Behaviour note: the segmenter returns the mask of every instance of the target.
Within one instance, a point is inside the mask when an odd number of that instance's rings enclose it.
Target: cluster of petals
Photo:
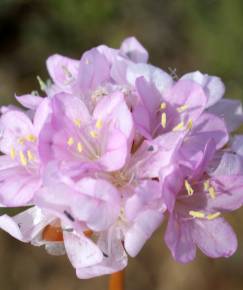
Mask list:
[[[79,61],[55,54],[47,58],[47,67],[51,80],[46,84],[40,81],[44,96],[34,93],[16,97],[22,108],[13,106],[1,107],[0,130],[0,202],[2,207],[29,207],[15,216],[0,215],[0,227],[19,240],[39,246],[43,245],[50,254],[58,255],[66,253],[79,278],[84,279],[120,271],[127,266],[128,256],[135,257],[165,218],[168,222],[163,239],[177,262],[186,263],[194,259],[198,248],[209,257],[227,257],[232,255],[237,247],[237,239],[230,225],[222,217],[223,213],[235,210],[241,207],[243,200],[243,135],[231,135],[243,122],[242,108],[240,101],[223,98],[226,89],[220,78],[196,72],[186,74],[180,78],[174,78],[163,70],[148,63],[148,52],[133,36],[123,41],[119,50],[102,45],[85,52]]]

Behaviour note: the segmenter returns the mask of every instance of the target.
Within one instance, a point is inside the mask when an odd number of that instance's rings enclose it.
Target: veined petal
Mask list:
[[[218,218],[210,221],[206,220],[195,219],[193,229],[193,238],[195,242],[204,254],[208,256],[213,258],[224,257],[228,257],[234,254],[237,248],[237,239],[234,232],[229,224],[222,218]]]
[[[172,85],[173,81],[172,77],[164,71],[149,64],[140,63],[136,64],[132,63],[127,66],[126,74],[127,78],[127,80],[131,85],[135,86],[135,83],[137,78],[142,76],[149,82],[153,83],[160,93],[164,93],[166,89],[167,89]]]
[[[33,126],[31,121],[25,113],[18,111],[9,111],[1,116],[1,124],[3,131],[3,135],[0,144],[0,150],[4,153],[9,154],[11,150],[12,146],[18,144],[18,141],[21,137],[29,135],[34,133],[33,130],[34,132]]]
[[[221,160],[214,160],[219,162],[216,163],[216,168],[213,168],[207,171],[212,176],[236,176],[243,175],[243,161],[242,156],[229,152],[224,152],[220,159]]]
[[[141,45],[135,37],[128,37],[130,38],[126,38],[122,43],[120,49],[120,51],[124,54],[130,59],[135,62],[142,62],[146,63],[148,60],[148,53],[146,49]]]
[[[86,279],[98,276],[114,273],[123,270],[127,265],[128,259],[117,231],[116,228],[110,228],[109,230],[101,233],[98,240],[97,244],[103,253],[103,258],[102,262],[90,267],[86,267],[77,269],[76,272],[77,276],[81,279]]]
[[[97,105],[94,111],[93,116],[94,119],[100,119],[104,121],[102,122],[110,122],[113,127],[120,130],[129,141],[133,135],[133,121],[132,116],[128,107],[125,101],[124,97],[122,93],[114,93],[114,94],[103,97],[102,99]]]
[[[231,147],[233,151],[241,156],[243,156],[243,135],[235,135],[232,139],[231,143]]]
[[[48,58],[46,63],[48,71],[51,77],[55,84],[56,84],[65,90],[65,89],[69,91],[70,91],[70,86],[75,79],[77,78],[78,72],[79,61],[57,54],[53,55]]]
[[[165,93],[163,97],[170,104],[179,108],[182,106],[186,106],[187,109],[180,114],[181,118],[182,118],[184,123],[189,122],[189,120],[194,121],[198,119],[198,118],[205,109],[207,101],[207,97],[204,92],[201,86],[189,80],[179,80],[175,85],[169,88]]]
[[[103,254],[101,251],[93,241],[88,238],[83,234],[78,234],[65,231],[64,230],[63,236],[64,234],[64,243],[67,255],[74,268],[78,268],[87,267],[94,265],[101,262],[103,258]]]
[[[164,207],[162,202],[161,199],[161,189],[160,185],[158,181],[150,180],[145,180],[140,182],[135,188],[132,196],[127,199],[125,205],[125,214],[127,219],[131,220],[135,219],[138,214],[149,208],[153,208],[157,207],[162,209]]]
[[[84,53],[80,61],[77,83],[78,88],[76,88],[80,91],[81,90],[84,94],[90,91],[95,89],[99,86],[105,81],[109,80],[110,76],[110,65],[105,56],[99,52],[97,48],[94,48]]]
[[[223,120],[218,117],[213,115],[214,114],[207,113],[203,113],[197,121],[191,132],[191,136],[198,138],[199,141],[200,139],[201,144],[208,142],[209,139],[213,139],[215,143],[216,147],[216,149],[220,149],[221,148],[227,143],[229,138],[228,131]]]
[[[108,136],[105,141],[105,145],[102,153],[99,159],[98,160],[98,164],[102,166],[105,170],[109,172],[114,171],[121,169],[124,165],[127,159],[128,155],[128,149],[127,140],[123,133],[118,130],[113,129],[109,132]]]
[[[36,207],[33,207],[13,217],[7,216],[9,215],[4,215],[0,216],[0,228],[6,231],[12,236],[17,239],[24,242],[29,242],[35,238],[39,233],[39,232],[43,230],[46,225],[50,223],[54,218],[50,215],[44,214],[40,208]]]
[[[189,73],[188,73],[184,75],[181,79],[184,79],[191,80],[201,85],[205,92],[208,97],[207,106],[208,107],[209,107],[217,103],[223,96],[225,92],[225,87],[222,81],[219,77],[215,76],[210,76],[206,74],[202,74],[201,72],[197,71]]]
[[[43,98],[42,97],[30,94],[26,94],[28,95],[16,96],[15,96],[17,100],[20,104],[26,108],[33,110],[37,110],[36,109],[40,104],[43,100]]]
[[[241,175],[234,175],[230,176],[224,175],[220,175],[222,176],[213,176],[210,180],[214,188],[216,193],[216,197],[213,199],[209,199],[208,202],[207,207],[216,211],[222,212],[223,211],[231,211],[235,210],[239,208],[243,205],[243,176]]]
[[[243,114],[242,105],[240,101],[238,100],[222,99],[213,106],[209,108],[209,112],[218,116],[223,119],[229,131],[231,132],[237,129],[243,122]]]
[[[156,210],[148,209],[139,214],[133,222],[133,224],[128,230],[125,234],[124,245],[127,252],[130,256],[135,257],[139,252],[142,248],[148,239],[152,236],[153,232],[157,229],[162,222],[163,218],[163,213]]]
[[[119,194],[115,187],[106,181],[97,179],[87,178],[83,178],[76,185],[79,190],[81,195],[75,197],[74,203],[72,206],[72,210],[75,216],[77,216],[79,220],[86,222],[88,227],[92,230],[98,231],[107,229],[108,227],[112,225],[117,218],[119,214],[120,208],[120,199]],[[79,210],[82,208],[82,211]]]
[[[162,197],[169,212],[173,211],[176,200],[177,195],[181,189],[184,181],[183,175],[180,168],[175,164],[171,164],[161,170],[160,173],[160,178]]]
[[[181,220],[173,215],[170,215],[165,235],[165,241],[167,246],[170,250],[173,257],[176,261],[183,263],[187,263],[191,261],[195,258],[196,254],[196,247],[193,240],[192,233],[192,224],[190,221],[186,222],[179,221]]]
[[[35,131],[35,132],[38,136],[40,131],[41,131],[45,124],[51,112],[51,108],[50,101],[48,98],[42,98],[42,100],[36,109],[36,111],[34,117],[33,124]]]
[[[13,169],[12,175],[3,180],[0,186],[0,199],[3,204],[7,206],[13,207],[24,206],[29,205],[31,202],[33,197],[41,185],[41,179],[37,176],[32,176],[27,173],[23,168],[21,173],[16,167],[16,175]]]

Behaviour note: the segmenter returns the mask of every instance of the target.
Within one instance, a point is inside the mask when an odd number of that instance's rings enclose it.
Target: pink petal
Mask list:
[[[209,107],[217,103],[223,96],[225,92],[225,87],[222,81],[219,77],[214,76],[210,76],[206,74],[202,74],[201,72],[197,71],[196,72],[188,73],[184,75],[181,79],[184,79],[191,80],[201,85],[205,92],[208,97],[207,107]]]
[[[195,125],[192,129],[191,135],[194,136],[204,143],[209,139],[213,139],[215,143],[216,147],[216,149],[222,148],[228,141],[229,136],[228,135],[228,131],[223,120],[218,117],[208,113],[203,113],[197,121]]]
[[[90,239],[86,237],[82,234],[77,235],[77,234],[64,231],[64,243],[65,247],[68,257],[74,268],[79,268],[91,266],[101,262],[103,258],[103,255],[101,251]]]
[[[23,106],[27,108],[32,110],[36,110],[36,109],[40,104],[43,100],[43,98],[39,96],[31,95],[33,94],[27,94],[29,95],[16,96],[17,101]]]
[[[130,58],[132,61],[137,62],[145,62],[145,64],[148,60],[148,53],[145,49],[138,41],[135,37],[128,37],[130,38],[126,38],[122,43],[120,48],[121,52]]]
[[[191,261],[195,258],[196,252],[196,247],[193,240],[192,236],[191,229],[192,226],[190,222],[183,222],[171,215],[169,219],[165,235],[165,240],[166,244],[170,250],[173,257],[176,261],[183,263],[187,263]]]
[[[124,165],[126,161],[128,155],[128,149],[127,140],[123,133],[115,129],[110,132],[109,132],[108,136],[106,140],[105,148],[104,148],[101,156],[98,160],[98,163],[107,171],[115,171],[121,169]]]
[[[129,228],[125,235],[124,245],[127,252],[130,256],[135,257],[140,251],[148,239],[150,238],[153,233],[159,226],[162,222],[163,218],[163,213],[158,211],[148,209],[140,213],[134,221],[133,225]]]
[[[237,129],[243,122],[243,113],[241,101],[237,100],[223,99],[217,103],[213,106],[209,108],[209,112],[218,116],[223,119],[229,131],[231,132]]]
[[[18,142],[19,138],[26,136],[30,134],[34,134],[33,126],[31,120],[23,113],[19,111],[9,111],[1,116],[1,125],[3,129],[3,135],[0,144],[0,150],[3,152],[8,154],[10,151],[12,146],[19,143]]]
[[[49,57],[46,62],[48,71],[54,83],[65,89],[69,90],[72,83],[77,77],[78,71],[79,61],[69,58],[66,57],[61,55],[56,54]]]
[[[234,232],[229,224],[222,218],[218,218],[210,221],[199,220],[199,219],[195,220],[195,224],[193,228],[193,236],[194,240],[203,253],[208,256],[213,258],[224,257],[228,257],[234,254],[237,248],[237,239]]]
[[[82,196],[77,196],[72,208],[74,214],[79,219],[87,223],[87,227],[93,230],[98,231],[106,229],[117,219],[120,209],[120,199],[118,191],[111,184],[104,180],[95,179],[89,178],[83,178],[77,183],[77,187],[82,194]],[[79,210],[82,208],[82,211]]]
[[[179,80],[175,85],[167,90],[164,95],[164,99],[170,104],[178,107],[186,105],[187,109],[179,115],[183,118],[184,122],[191,120],[193,121],[197,119],[205,109],[207,101],[207,97],[202,89],[199,85],[194,82],[187,80]]]
[[[90,267],[80,268],[76,271],[77,276],[81,279],[85,279],[103,275],[114,273],[120,271],[126,267],[128,261],[127,256],[122,245],[122,243],[118,236],[118,234],[114,228],[112,228],[106,232],[102,232],[98,240],[97,244],[103,253],[104,256],[102,261],[96,265]]]
[[[97,105],[94,111],[93,116],[94,119],[101,119],[101,120],[109,122],[110,121],[115,128],[120,130],[127,138],[127,139],[131,138],[133,131],[133,121],[131,113],[128,107],[124,98],[123,94],[118,92],[104,97],[102,99]]]
[[[127,73],[126,71],[127,81],[133,86],[135,86],[135,83],[137,78],[142,76],[149,82],[153,83],[160,93],[164,93],[166,89],[167,89],[172,85],[173,81],[172,77],[164,71],[156,67],[149,64],[140,63],[136,64],[130,63],[127,67]]]
[[[105,56],[99,52],[96,48],[94,48],[84,53],[80,61],[79,70],[78,74],[77,89],[82,91],[84,94],[89,92],[90,91],[95,89],[99,86],[102,85],[103,82],[108,80],[110,76],[110,65]]]
[[[8,215],[4,215],[0,216],[0,228],[7,232],[15,238],[20,240],[24,242],[28,242],[35,238],[39,233],[39,232],[43,230],[46,225],[50,223],[53,219],[53,217],[49,215],[43,213],[39,207],[33,207],[13,217],[9,217]]]

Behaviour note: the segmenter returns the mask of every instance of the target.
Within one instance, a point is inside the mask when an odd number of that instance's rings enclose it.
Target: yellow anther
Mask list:
[[[80,119],[76,119],[73,121],[74,123],[77,127],[81,127],[81,120]]]
[[[29,161],[33,161],[35,158],[33,154],[30,150],[27,150],[27,156]]]
[[[37,139],[36,136],[32,135],[34,134],[30,134],[26,136],[26,140],[30,142],[36,142]]]
[[[96,127],[97,129],[101,129],[103,125],[103,123],[101,119],[98,119],[96,122]]]
[[[23,166],[26,166],[28,162],[24,153],[22,152],[24,151],[20,151],[19,153],[20,161]]]
[[[181,113],[187,110],[188,108],[189,107],[185,104],[186,105],[183,105],[177,108],[177,112]]]
[[[86,57],[85,62],[86,65],[90,64],[90,62]]]
[[[73,137],[69,137],[67,141],[67,143],[70,147],[71,146],[74,144],[74,138]]]
[[[212,220],[217,218],[222,214],[219,212],[215,212],[217,213],[209,214],[207,215],[207,219],[210,220]]]
[[[26,139],[23,137],[22,137],[18,139],[19,144],[23,145],[24,144]]]
[[[16,152],[14,148],[12,147],[11,146],[10,155],[11,159],[15,159],[16,155]]]
[[[185,180],[184,184],[186,189],[189,196],[193,195],[194,191],[189,182],[187,181],[189,180]]]
[[[210,180],[207,180],[203,183],[204,187],[204,191],[208,191],[210,186],[209,181]]]
[[[216,197],[216,192],[214,187],[212,186],[211,185],[208,189],[209,194],[212,199],[215,199]]]
[[[83,150],[83,148],[81,143],[79,141],[77,144],[77,150],[80,154]]]
[[[187,129],[191,130],[193,126],[193,122],[192,119],[189,119],[188,123],[187,124]]]
[[[184,126],[184,122],[181,122],[173,128],[172,131],[178,131],[182,130]]]
[[[162,102],[160,105],[160,109],[162,110],[166,108],[167,106],[165,102]]]
[[[204,213],[199,211],[195,211],[191,210],[190,212],[189,210],[189,215],[195,218],[200,218],[201,219],[205,218],[205,214]]]
[[[167,117],[165,112],[163,112],[161,116],[161,124],[162,128],[165,128],[166,127]]]
[[[90,131],[90,135],[92,138],[96,138],[97,136],[97,132],[95,130],[91,130],[93,131]]]

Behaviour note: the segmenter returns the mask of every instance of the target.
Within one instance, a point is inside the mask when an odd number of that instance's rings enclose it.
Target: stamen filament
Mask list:
[[[103,125],[103,123],[101,119],[98,119],[96,122],[96,127],[97,129],[101,129]]]
[[[78,127],[80,128],[81,126],[81,120],[79,119],[74,119],[73,123]]]
[[[10,151],[10,155],[11,159],[15,159],[16,155],[16,152],[14,148],[12,147]]]
[[[80,154],[83,150],[83,148],[81,143],[79,141],[77,144],[77,150]]]
[[[193,126],[193,122],[192,119],[189,119],[187,126],[187,129],[190,130],[191,130]]]
[[[189,180],[185,180],[184,184],[186,189],[189,196],[193,195],[194,191],[189,182],[187,181]]]
[[[33,161],[35,158],[33,154],[29,149],[27,152],[27,156],[29,161]]]
[[[32,135],[34,134],[30,134],[26,136],[26,140],[30,142],[36,142],[37,139],[36,136]]]
[[[165,128],[166,127],[167,117],[165,112],[163,112],[161,116],[161,124],[162,128]]]
[[[184,126],[184,122],[183,121],[181,122],[172,129],[172,131],[178,131],[182,130]]]
[[[20,161],[23,166],[26,166],[28,162],[24,153],[22,152],[24,151],[20,151],[19,153]]]
[[[217,213],[209,214],[207,215],[207,219],[210,220],[212,220],[217,218],[222,214],[219,212],[215,212]]]
[[[199,211],[195,211],[191,210],[190,212],[189,210],[189,215],[193,216],[192,217],[201,219],[205,218],[205,214],[204,213]]]
[[[69,137],[67,143],[70,147],[71,146],[74,144],[74,138],[73,137]]]
[[[212,186],[210,186],[208,190],[209,194],[212,199],[215,199],[216,197],[216,192],[214,187]]]
[[[96,138],[97,136],[97,132],[95,130],[91,130],[93,131],[90,131],[90,135],[92,138]]]
[[[203,183],[204,187],[204,191],[208,191],[210,186],[209,181],[210,180],[207,180]]]
[[[183,105],[177,108],[177,112],[181,113],[187,110],[188,108],[189,107],[185,104],[186,105]]]

